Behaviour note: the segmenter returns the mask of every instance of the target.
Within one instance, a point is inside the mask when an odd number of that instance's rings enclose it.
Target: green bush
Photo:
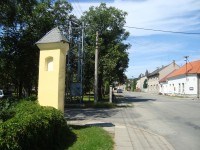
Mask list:
[[[143,84],[143,88],[146,89],[148,86],[148,82],[147,84],[148,80],[146,79],[145,79]]]
[[[26,98],[23,100],[30,101],[37,101],[37,96],[30,96]]]
[[[36,103],[31,101],[22,101],[16,105],[15,110],[15,116],[12,118],[0,124],[0,149],[7,150],[48,150],[57,150],[55,149],[61,150],[66,148],[67,141],[71,140],[73,136],[67,125],[62,113],[59,111],[51,107],[44,107],[40,106]]]
[[[110,86],[108,81],[106,81],[105,84],[105,89],[104,94],[109,94],[109,88]]]
[[[3,99],[1,100],[0,101],[0,123],[1,123],[13,117],[15,113],[13,109],[13,108],[15,104],[15,100],[11,99]]]

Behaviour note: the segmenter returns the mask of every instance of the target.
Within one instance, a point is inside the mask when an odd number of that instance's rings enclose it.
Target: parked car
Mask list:
[[[124,91],[121,89],[117,89],[117,93],[122,93]]]
[[[0,90],[0,98],[3,98],[4,96],[3,90]]]

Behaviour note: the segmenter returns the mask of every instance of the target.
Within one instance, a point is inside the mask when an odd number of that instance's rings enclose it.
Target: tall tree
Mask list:
[[[125,78],[124,72],[128,66],[128,56],[127,49],[131,46],[122,42],[126,40],[129,34],[124,28],[125,22],[125,18],[127,13],[113,7],[107,7],[105,3],[101,3],[99,7],[89,7],[89,11],[85,12],[81,19],[86,25],[86,62],[85,61],[86,66],[91,66],[85,68],[85,76],[86,78],[85,83],[93,79],[94,71],[94,56],[96,32],[97,30],[99,33],[99,69],[98,67],[99,73],[99,89],[102,89],[105,81],[109,81],[109,84],[116,80],[120,82],[123,82]],[[101,99],[101,90],[99,90],[99,99]]]
[[[15,87],[19,96],[21,97],[23,93],[27,95],[30,95],[33,86],[37,88],[38,76],[38,68],[39,50],[35,44],[42,36],[55,26],[62,25],[63,29],[66,24],[66,19],[69,18],[72,8],[70,4],[64,0],[59,0],[55,2],[51,2],[50,0],[44,0],[40,1],[36,0],[8,0],[0,2],[0,32],[1,30],[0,37],[0,71],[0,86],[6,87],[10,87],[11,85]]]
[[[146,79],[145,79],[143,84],[143,88],[146,89],[148,86],[147,82],[149,81]]]

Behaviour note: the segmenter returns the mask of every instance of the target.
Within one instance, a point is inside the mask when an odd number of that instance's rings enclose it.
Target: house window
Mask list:
[[[179,82],[179,91],[178,91],[180,94],[181,90],[181,84]]]
[[[53,57],[47,57],[45,60],[45,71],[53,71]]]
[[[173,83],[173,90],[175,93],[176,89]]]
[[[185,89],[184,84],[184,83],[182,83],[182,93],[184,93],[184,87]]]

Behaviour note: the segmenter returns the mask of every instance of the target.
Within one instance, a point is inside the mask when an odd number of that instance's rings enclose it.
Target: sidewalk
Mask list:
[[[112,116],[105,117],[100,118],[100,114],[97,111],[98,115],[95,114],[94,118],[91,118],[90,114],[89,116],[83,115],[93,111],[96,113],[94,108],[94,110],[89,109],[85,114],[83,110],[75,110],[70,110],[72,111],[76,111],[81,112],[81,115],[76,112],[76,113],[78,120],[70,120],[70,116],[65,111],[65,117],[69,119],[68,124],[77,125],[81,125],[98,126],[102,127],[112,135],[114,139],[115,145],[115,150],[174,150],[170,143],[168,143],[166,139],[163,137],[159,135],[150,132],[143,129],[138,128],[133,125],[127,124],[127,122],[123,118],[121,115],[121,120],[119,114],[113,115],[114,119],[116,115],[119,117],[117,118],[120,123],[115,123],[117,122],[113,120]],[[99,117],[99,118],[95,118],[95,115]],[[70,112],[70,111],[69,109],[68,112]]]

